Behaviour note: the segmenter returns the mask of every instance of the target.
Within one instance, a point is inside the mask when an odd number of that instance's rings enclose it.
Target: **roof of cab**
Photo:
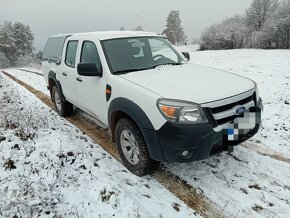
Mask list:
[[[135,31],[98,31],[96,32],[77,33],[67,34],[60,34],[49,37],[52,38],[64,38],[72,36],[91,36],[95,37],[100,40],[105,40],[109,39],[122,38],[134,37],[151,36],[158,36],[163,37],[155,33],[151,32]]]

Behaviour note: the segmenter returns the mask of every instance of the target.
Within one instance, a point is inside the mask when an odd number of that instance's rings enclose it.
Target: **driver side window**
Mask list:
[[[170,59],[175,62],[178,62],[178,58],[176,54],[166,45],[160,40],[156,38],[157,39],[149,39],[149,43],[152,51],[152,55],[153,57],[159,55],[161,55],[165,57]]]
[[[94,63],[96,65],[97,69],[102,69],[101,64],[100,58],[96,47],[95,43],[90,41],[84,41],[83,44],[81,53],[81,57],[80,62],[83,63]]]

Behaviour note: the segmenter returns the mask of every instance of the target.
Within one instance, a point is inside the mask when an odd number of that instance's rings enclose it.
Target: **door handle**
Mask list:
[[[75,79],[79,82],[82,82],[82,79],[79,77],[78,77]]]
[[[67,75],[64,71],[62,74],[63,76],[67,76]]]

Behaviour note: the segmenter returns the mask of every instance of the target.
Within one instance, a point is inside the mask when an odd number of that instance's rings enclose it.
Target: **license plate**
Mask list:
[[[230,141],[235,141],[239,139],[239,135],[244,135],[253,129],[254,129],[257,123],[257,112],[245,111],[243,117],[239,117],[235,118],[233,122],[229,123],[226,129],[227,135],[227,139]]]

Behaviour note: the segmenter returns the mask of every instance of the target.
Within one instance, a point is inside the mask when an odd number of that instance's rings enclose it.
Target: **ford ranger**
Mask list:
[[[99,32],[56,35],[49,38],[44,51],[42,71],[57,112],[63,116],[69,116],[73,114],[73,106],[77,107],[98,119],[108,126],[110,130],[124,164],[130,171],[140,176],[150,173],[161,161],[176,162],[187,162],[205,159],[212,155],[226,150],[231,151],[235,145],[239,144],[256,134],[261,124],[261,116],[262,102],[255,82],[247,78],[231,73],[191,63],[189,53],[181,53],[164,37],[154,33],[146,32],[117,31],[115,32]]]

